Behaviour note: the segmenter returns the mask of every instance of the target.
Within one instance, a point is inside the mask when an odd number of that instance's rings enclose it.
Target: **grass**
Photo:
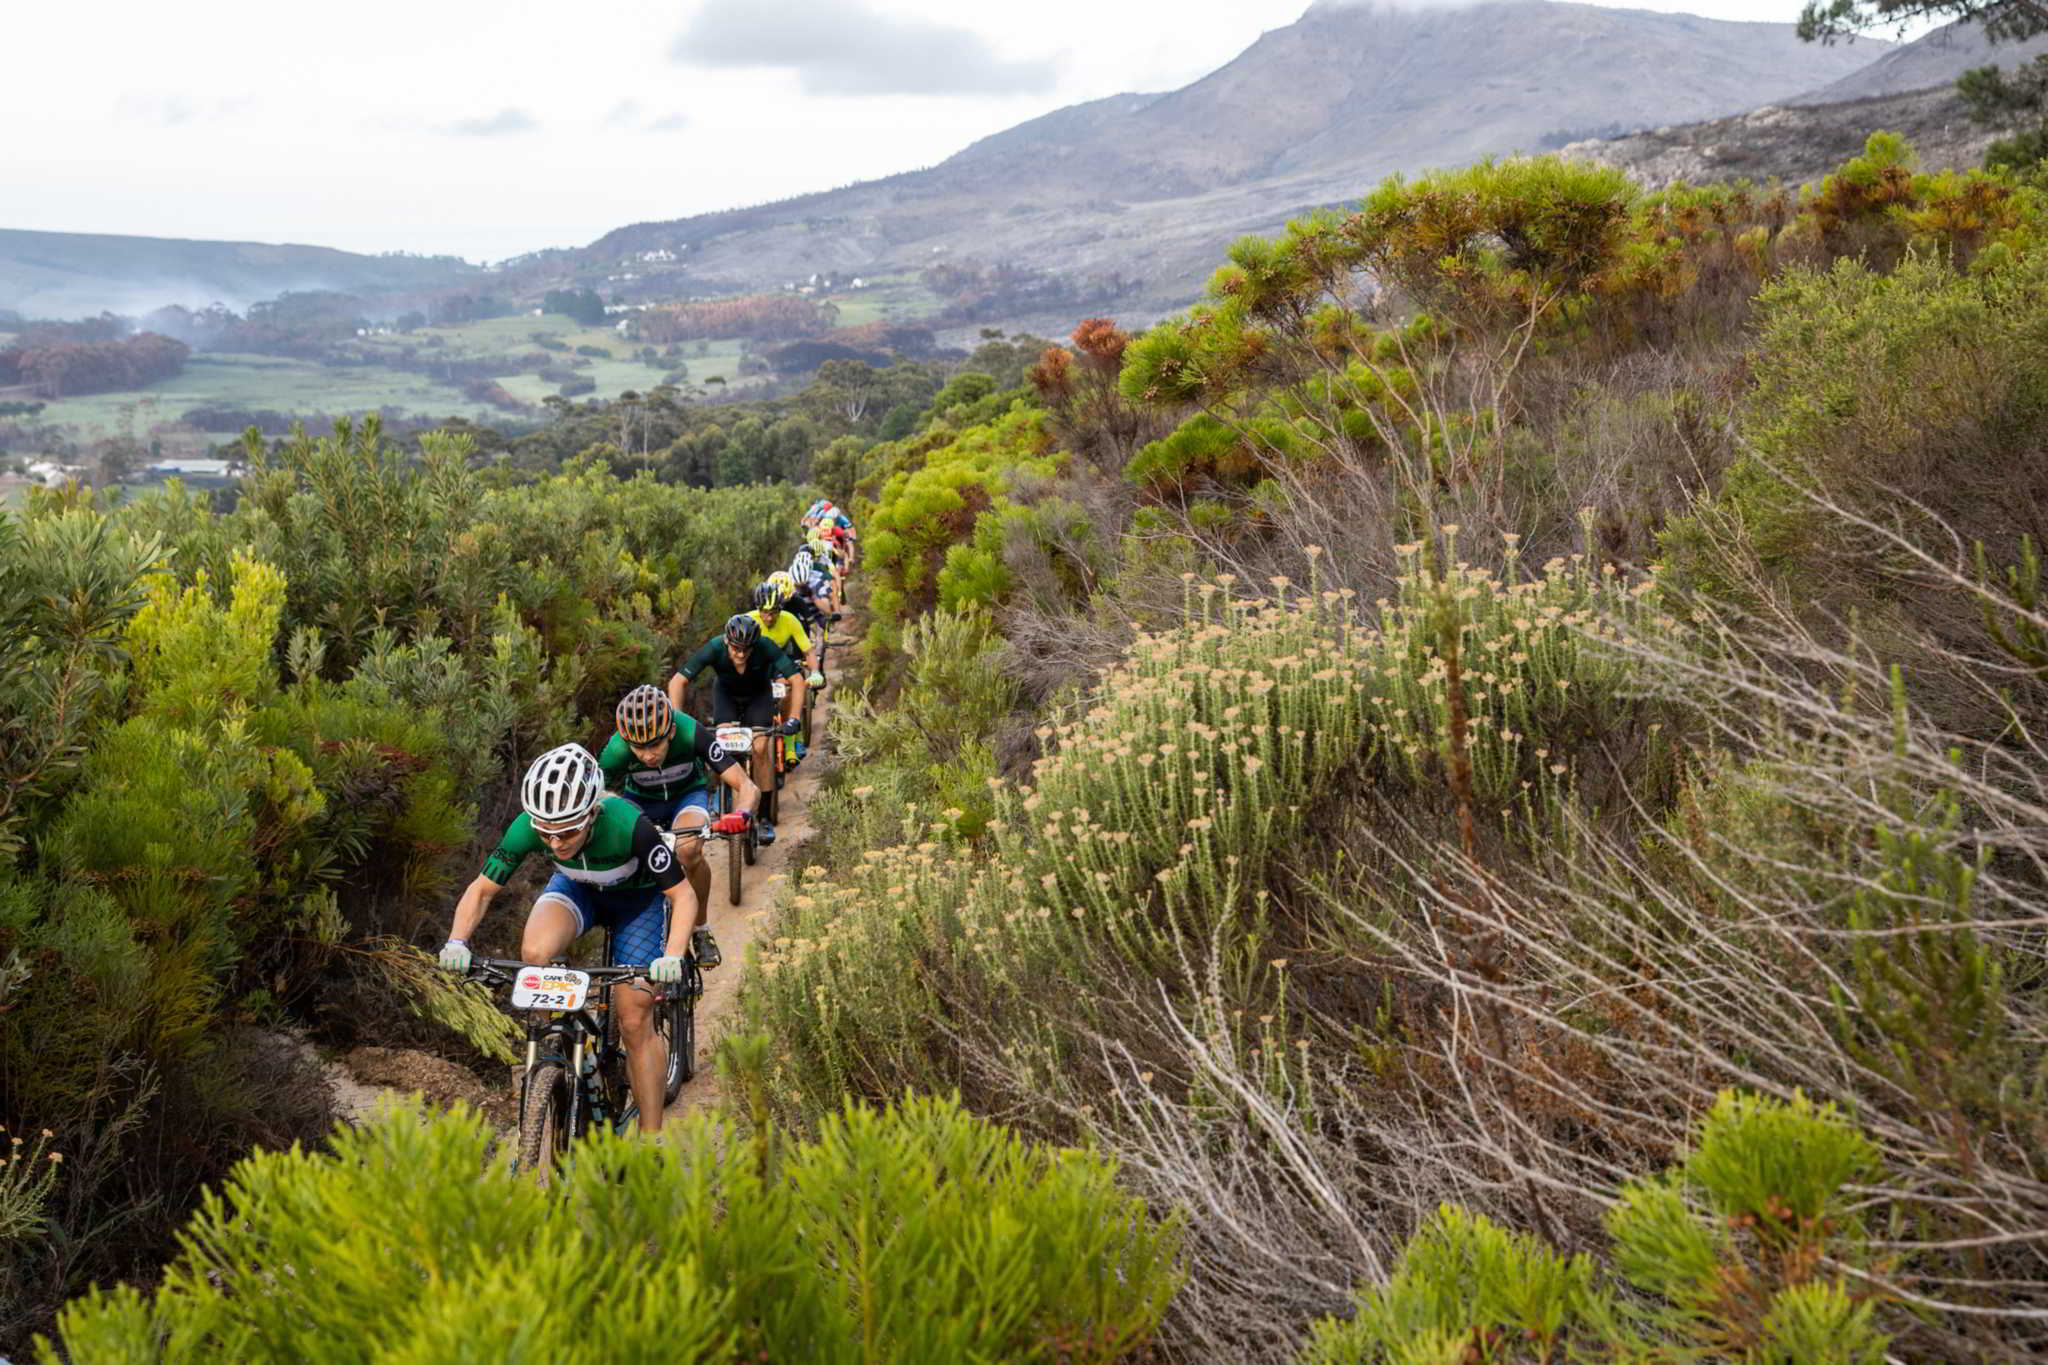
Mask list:
[[[183,373],[141,390],[67,398],[50,402],[36,420],[73,428],[82,436],[108,436],[129,432],[143,438],[155,425],[175,423],[186,409],[203,405],[228,405],[293,413],[353,413],[389,405],[436,416],[461,415],[484,420],[496,410],[463,398],[456,389],[415,374],[382,367],[329,368],[309,362],[266,356],[213,353],[192,357]]]
[[[940,305],[938,298],[920,285],[913,274],[871,278],[866,289],[832,294],[823,300],[839,307],[839,326],[857,326],[877,322],[916,322],[938,312]]]
[[[395,365],[333,367],[275,356],[206,353],[193,356],[182,374],[140,390],[66,398],[49,403],[35,421],[69,428],[80,441],[131,433],[142,440],[159,434],[168,455],[195,455],[239,431],[155,431],[178,423],[184,411],[197,406],[229,406],[299,415],[358,413],[388,406],[431,417],[461,416],[487,422],[506,418],[504,411],[464,398],[458,387]],[[359,343],[372,353],[386,352],[396,361],[405,349],[456,359],[530,354],[539,349],[531,338],[541,332],[571,349],[549,356],[558,365],[578,359],[574,348],[588,346],[610,350],[614,359],[595,358],[578,372],[597,386],[582,398],[612,399],[625,392],[651,390],[674,366],[667,361],[651,366],[634,357],[638,347],[609,327],[584,327],[563,316],[522,314],[472,323],[365,337]],[[741,342],[683,343],[682,356],[691,384],[701,386],[716,377],[734,389],[763,382],[740,374]],[[513,397],[535,406],[560,387],[529,370],[493,376]],[[894,312],[885,290],[850,296]]]
[[[142,390],[67,398],[50,403],[37,420],[73,429],[82,440],[127,433],[146,438],[156,426],[172,424],[190,407],[224,405],[308,415],[355,413],[388,406],[435,417],[458,415],[485,422],[505,415],[497,409],[466,399],[456,387],[396,366],[327,367],[315,363],[272,356],[208,353],[193,356],[182,374]],[[636,347],[609,328],[585,328],[564,317],[520,315],[468,324],[362,338],[364,347],[396,356],[407,346],[424,350],[436,337],[444,344],[433,351],[454,358],[533,353],[533,333],[544,332],[572,349],[553,358],[566,364],[580,345],[611,350],[615,359],[596,359],[578,373],[596,382],[592,397],[603,399],[652,388],[672,366],[650,366],[632,357]],[[700,356],[694,343],[683,347],[691,382],[700,385],[716,376],[734,385],[756,382],[739,376],[740,342],[715,341]],[[530,371],[495,377],[517,399],[536,405],[559,387]],[[187,454],[236,432],[166,433],[166,447]]]

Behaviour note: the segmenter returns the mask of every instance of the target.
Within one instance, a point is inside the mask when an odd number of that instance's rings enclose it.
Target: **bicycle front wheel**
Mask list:
[[[546,1060],[536,1064],[527,1074],[522,1095],[519,1128],[518,1170],[532,1174],[540,1184],[547,1185],[552,1179],[556,1160],[566,1151],[570,1135],[568,1131],[569,1080],[564,1065],[558,1060]]]
[[[727,872],[727,886],[730,904],[738,906],[742,898],[742,884],[746,857],[742,847],[747,843],[747,835],[735,834],[727,838],[728,859]]]
[[[664,1087],[665,1101],[673,1104],[684,1086],[695,1074],[695,1005],[702,988],[696,965],[692,960],[686,969],[686,979],[658,1009],[657,1028],[668,1047]]]

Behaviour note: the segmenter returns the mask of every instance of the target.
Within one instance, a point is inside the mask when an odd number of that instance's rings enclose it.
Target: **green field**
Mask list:
[[[270,356],[195,353],[182,374],[142,390],[68,398],[49,403],[37,421],[72,428],[82,440],[124,434],[146,439],[193,407],[223,405],[287,413],[345,415],[393,406],[424,417],[464,416],[478,421],[505,420],[506,413],[463,397],[458,387],[412,371],[379,365],[336,367]],[[399,355],[405,347],[455,358],[525,355],[540,349],[531,338],[541,332],[571,348],[569,353],[550,353],[551,363],[569,365],[576,346],[597,346],[613,352],[615,359],[596,358],[575,372],[596,382],[595,391],[578,398],[613,398],[629,390],[646,391],[672,368],[667,362],[651,367],[632,356],[636,347],[609,328],[585,328],[564,317],[520,315],[451,327],[423,328],[407,334],[374,335],[360,340],[366,349]],[[716,376],[731,385],[759,383],[739,376],[740,342],[720,341],[682,347],[691,385],[703,385]],[[536,405],[559,387],[531,371],[493,376],[515,398]],[[238,432],[161,432],[172,453],[189,453]]]
[[[864,289],[833,294],[823,299],[839,308],[838,326],[849,327],[884,321],[910,323],[929,317],[938,311],[941,302],[919,283],[915,274],[873,277]]]
[[[487,417],[493,409],[464,399],[457,390],[417,375],[379,367],[328,368],[309,362],[274,357],[209,353],[192,357],[181,374],[142,390],[67,398],[49,403],[36,421],[74,428],[82,438],[129,434],[145,438],[160,424],[177,423],[186,409],[203,405],[228,405],[293,413],[349,414],[391,405],[433,416]]]

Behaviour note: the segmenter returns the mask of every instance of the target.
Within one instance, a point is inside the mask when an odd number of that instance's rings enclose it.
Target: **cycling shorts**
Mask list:
[[[611,966],[647,966],[664,953],[667,937],[668,899],[660,889],[649,888],[626,891],[607,891],[556,872],[535,901],[535,908],[550,900],[566,905],[577,917],[580,935],[594,928],[610,929],[612,936]]]
[[[693,808],[709,813],[711,809],[710,794],[706,786],[698,786],[676,796],[661,798],[630,792],[621,793],[637,806],[651,823],[661,830],[671,829],[678,814],[684,809]]]
[[[728,692],[724,679],[720,677],[714,681],[712,711],[714,724],[742,724],[757,728],[771,726],[776,722],[780,709],[780,701],[768,689],[755,697],[735,697]]]

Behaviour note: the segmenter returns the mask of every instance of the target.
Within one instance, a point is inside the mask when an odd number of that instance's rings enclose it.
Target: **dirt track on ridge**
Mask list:
[[[774,905],[798,848],[814,834],[810,804],[824,772],[824,752],[817,752],[791,774],[782,791],[776,844],[760,851],[756,864],[746,869],[741,904],[733,906],[726,895],[726,844],[710,849],[713,897],[708,921],[721,949],[722,966],[705,973],[705,991],[696,1011],[698,1071],[669,1109],[668,1120],[724,1099],[724,1088],[713,1061],[715,1044],[736,1013],[739,983],[751,943],[771,923]],[[830,735],[829,715],[832,693],[830,686],[820,696],[813,715],[814,733],[823,738]]]
[[[731,905],[726,892],[728,845],[721,843],[709,849],[712,898],[708,920],[721,948],[722,966],[705,973],[705,992],[696,1010],[697,1072],[665,1114],[667,1121],[723,1100],[725,1093],[714,1063],[714,1046],[737,1012],[739,984],[751,943],[771,922],[773,908],[799,847],[812,836],[811,802],[827,764],[823,748],[791,774],[783,790],[775,845],[759,851],[756,863],[745,870],[741,903]],[[438,1106],[460,1099],[481,1105],[501,1127],[512,1123],[512,1098],[517,1094],[517,1070],[507,1069],[509,1090],[484,1094],[485,1087],[469,1071],[432,1054],[411,1049],[360,1048],[323,1066],[338,1121],[363,1122],[386,1096],[419,1093]],[[817,702],[812,722],[818,734],[829,741],[832,690],[828,687]]]

